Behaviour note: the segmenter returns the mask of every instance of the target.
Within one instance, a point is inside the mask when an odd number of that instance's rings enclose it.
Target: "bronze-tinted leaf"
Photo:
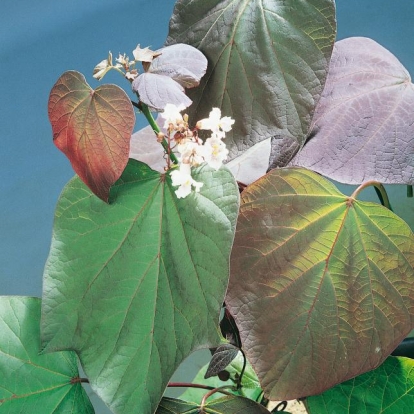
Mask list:
[[[407,71],[394,55],[371,39],[363,38],[349,38],[336,43],[325,88],[314,117],[311,138],[294,159],[292,164],[309,168],[331,178],[344,183],[357,184],[370,180],[393,184],[414,184],[414,86]]]
[[[103,200],[107,202],[110,188],[121,175],[128,161],[130,139],[135,122],[135,117],[133,108],[129,98],[122,89],[114,85],[103,85],[94,90],[87,84],[83,75],[75,71],[68,71],[61,76],[51,90],[48,106],[49,118],[52,126],[54,143],[69,159],[74,170],[93,193]]]
[[[287,400],[319,393],[341,382],[377,367],[386,358],[414,326],[414,236],[407,224],[390,211],[380,205],[358,201],[342,194],[327,180],[315,173],[304,169],[277,169],[255,182],[242,193],[242,202],[231,260],[231,275],[226,303],[239,328],[243,348],[258,376],[267,396],[277,400]]]

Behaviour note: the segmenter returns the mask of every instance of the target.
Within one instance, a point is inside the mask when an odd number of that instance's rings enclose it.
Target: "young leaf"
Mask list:
[[[39,355],[40,349],[40,310],[41,300],[37,298],[4,296],[0,300],[0,412],[11,414],[31,413],[54,414],[92,414],[94,411],[90,401],[78,378],[77,358],[74,352],[59,352],[48,355]]]
[[[184,44],[177,44],[171,46],[165,47],[155,52],[157,56],[146,68],[146,72],[138,76],[134,81],[132,85],[134,91],[138,93],[140,100],[154,110],[158,111],[162,111],[168,103],[187,108],[192,102],[185,93],[184,88],[192,88],[198,85],[202,76],[205,74],[207,66],[207,60],[203,54],[197,49],[191,46]]]
[[[340,384],[320,395],[307,398],[306,403],[309,414],[329,414],[333,413],[350,414],[356,413],[361,414],[412,414],[414,405],[414,360],[406,358],[399,358],[389,357],[381,366],[372,371]]]
[[[140,100],[153,110],[158,111],[163,110],[167,103],[168,103],[178,106],[188,107],[193,102],[187,96],[183,87],[177,82],[172,79],[172,78],[151,73],[143,73],[136,78],[133,83],[133,89],[139,94]]]
[[[130,100],[124,91],[116,85],[103,85],[94,90],[87,84],[83,75],[75,71],[68,71],[61,76],[51,90],[48,105],[49,118],[52,126],[54,143],[69,159],[74,170],[93,193],[103,200],[107,202],[110,187],[119,178],[127,163],[129,151],[129,144],[135,121],[135,114]]]
[[[414,184],[414,87],[408,72],[390,52],[372,40],[365,38],[349,38],[336,43],[325,89],[316,111],[313,123],[312,137],[294,159],[291,164],[309,168],[338,181],[350,184],[360,184],[365,181],[372,180],[392,184]]]
[[[202,412],[206,414],[269,414],[269,411],[261,405],[249,399],[238,396],[227,396],[213,400],[205,405]],[[180,400],[168,398],[163,398],[155,414],[200,414],[200,406]]]
[[[173,79],[185,88],[192,88],[199,85],[201,78],[205,74],[207,67],[207,59],[199,50],[186,44],[175,44],[158,50],[156,53],[161,54],[155,59],[154,59],[149,67],[148,72],[155,74],[167,76]]]
[[[42,326],[42,339],[47,351],[70,348],[76,350],[93,389],[116,414],[137,412],[147,414],[153,413],[161,398],[168,381],[180,363],[194,350],[203,347],[213,347],[219,345],[218,321],[228,279],[230,249],[232,245],[238,209],[238,188],[228,169],[213,170],[206,166],[199,167],[193,174],[194,179],[204,183],[200,193],[194,193],[183,199],[177,199],[169,176],[154,171],[138,161],[131,160],[121,178],[111,190],[111,198],[117,201],[110,205],[99,202],[77,177],[68,183],[62,194],[57,207],[52,244],[44,275],[44,298]]]
[[[238,348],[230,344],[219,345],[214,353],[210,362],[207,370],[205,374],[204,378],[209,378],[218,374],[222,371],[232,362],[239,352]]]
[[[273,400],[289,400],[322,392],[336,384],[379,366],[414,326],[414,236],[407,224],[387,209],[377,204],[357,201],[340,193],[331,183],[317,174],[304,169],[287,168],[274,170],[248,187],[242,194],[242,203],[231,261],[231,275],[226,304],[237,323],[245,352],[258,376],[266,395]]]
[[[276,135],[283,136],[285,140],[290,140],[298,147],[304,142],[315,106],[321,94],[336,33],[335,4],[333,0],[309,0],[305,1],[287,0],[280,2],[264,2],[256,0],[178,0],[170,22],[170,29],[167,44],[186,43],[196,47],[209,59],[209,66],[199,88],[189,91],[189,96],[194,102],[190,109],[190,119],[201,119],[207,117],[212,107],[219,107],[224,114],[236,119],[235,126],[226,138],[226,144],[230,151],[230,158],[236,157],[257,143]]]

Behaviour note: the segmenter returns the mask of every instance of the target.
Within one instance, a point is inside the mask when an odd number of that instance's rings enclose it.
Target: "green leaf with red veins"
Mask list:
[[[130,100],[124,91],[116,85],[103,85],[94,90],[87,84],[83,75],[75,71],[68,71],[61,76],[51,90],[48,105],[49,118],[52,126],[54,143],[69,159],[74,170],[82,180],[92,191],[96,195],[104,201],[108,200],[110,188],[121,175],[128,161],[131,134],[135,123],[135,114]]]

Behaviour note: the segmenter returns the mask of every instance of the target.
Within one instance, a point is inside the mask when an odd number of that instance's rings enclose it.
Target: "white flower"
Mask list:
[[[179,168],[172,171],[170,175],[172,180],[172,185],[180,187],[175,191],[177,198],[186,198],[191,192],[193,186],[198,193],[203,185],[203,183],[195,181],[191,176],[191,168],[190,164],[186,164],[182,163]]]
[[[169,129],[171,124],[172,125],[172,129],[177,130],[179,129],[179,125],[183,123],[183,118],[180,112],[181,111],[185,109],[185,106],[181,105],[177,107],[176,105],[171,104],[167,104],[164,109],[164,110],[160,115],[161,117],[165,119],[164,128],[165,129]]]
[[[235,121],[231,118],[227,116],[221,118],[221,112],[219,108],[213,108],[209,115],[209,118],[201,119],[197,124],[197,128],[211,130],[213,133],[213,137],[220,138],[224,138],[226,132],[230,131]]]
[[[129,80],[129,81],[133,81],[138,75],[138,74],[137,70],[132,70],[125,73],[125,78]]]
[[[102,61],[97,65],[95,67],[93,71],[93,77],[97,79],[97,80],[101,80],[109,70],[114,69],[112,68],[119,69],[123,67],[119,63],[114,66],[113,67],[112,58],[112,53],[110,52],[109,51],[108,58]]]
[[[101,80],[104,76],[112,67],[112,66],[108,59],[105,59],[96,65],[93,71],[93,77],[97,79],[97,80]]]
[[[159,56],[161,52],[155,52],[149,49],[149,47],[144,48],[144,49],[140,48],[140,47],[139,43],[136,48],[132,51],[135,60],[138,61],[147,62],[151,63],[155,57]]]
[[[203,156],[208,165],[216,170],[220,168],[223,162],[227,157],[229,152],[226,146],[220,138],[214,136],[207,139],[203,146]]]
[[[116,58],[116,62],[117,62],[124,67],[127,66],[129,66],[129,57],[124,54],[119,54],[118,58]]]
[[[204,153],[202,149],[203,148],[198,142],[188,139],[183,139],[177,146],[177,151],[181,154],[180,161],[185,164],[189,164],[192,166],[198,166],[204,162]]]

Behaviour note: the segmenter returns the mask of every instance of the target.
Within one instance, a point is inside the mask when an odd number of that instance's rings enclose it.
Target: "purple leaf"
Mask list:
[[[177,106],[183,105],[187,108],[192,102],[185,94],[182,86],[170,77],[152,73],[143,73],[136,78],[132,84],[133,90],[139,94],[140,100],[151,108],[157,111],[162,111],[167,103],[173,104]]]
[[[185,88],[191,88],[198,85],[207,68],[207,60],[203,54],[197,49],[191,46],[184,44],[176,44],[158,50],[157,53],[161,53],[160,57],[155,58],[151,64],[148,71],[151,73],[167,76],[173,79]]]
[[[371,39],[363,38],[349,38],[336,43],[324,92],[315,112],[311,134],[311,138],[290,164],[306,167],[338,181],[349,184],[358,184],[369,179],[391,184],[414,184],[414,90],[409,74],[395,56]]]

